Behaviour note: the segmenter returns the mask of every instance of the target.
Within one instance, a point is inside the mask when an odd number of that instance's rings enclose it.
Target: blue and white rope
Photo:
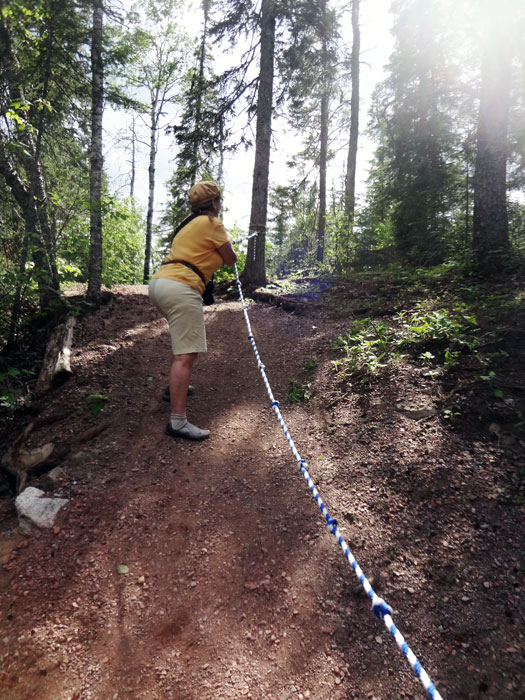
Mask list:
[[[381,598],[374,591],[354,557],[338,528],[337,519],[331,518],[312,479],[307,470],[306,460],[301,458],[290,435],[279,408],[279,402],[275,400],[265,372],[265,367],[261,360],[253,335],[247,311],[248,307],[244,298],[238,272],[237,265],[235,265],[236,280],[244,315],[248,330],[248,337],[252,345],[256,358],[272,407],[284,433],[292,453],[296,460],[312,494],[316,501],[326,521],[326,528],[334,535],[346,558],[350,563],[358,579],[371,600],[373,613],[382,620],[424,687],[429,697],[433,700],[443,700],[430,678],[396,626],[392,618],[392,608]],[[235,242],[239,243],[257,233]]]
[[[259,234],[256,232],[252,232],[252,233],[242,238],[235,241],[233,241],[233,245],[237,245],[252,238],[257,236]]]

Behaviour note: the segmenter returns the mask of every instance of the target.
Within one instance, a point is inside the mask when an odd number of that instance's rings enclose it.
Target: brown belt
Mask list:
[[[205,277],[202,273],[197,267],[186,261],[180,260],[169,260],[161,264],[163,265],[170,264],[174,264],[178,263],[183,265],[190,269],[197,274],[205,285],[206,285]]]

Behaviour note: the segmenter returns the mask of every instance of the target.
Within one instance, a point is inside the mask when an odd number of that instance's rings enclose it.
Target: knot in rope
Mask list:
[[[385,615],[392,615],[393,611],[391,607],[381,598],[374,593],[372,601],[372,610],[375,616],[384,621]]]
[[[326,519],[326,523],[325,527],[333,534],[334,534],[335,536],[338,525],[337,519],[333,518],[330,518],[327,514]]]

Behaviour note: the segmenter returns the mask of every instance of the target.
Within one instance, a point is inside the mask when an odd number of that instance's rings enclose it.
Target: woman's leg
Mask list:
[[[172,413],[180,414],[186,412],[186,401],[191,372],[194,363],[197,357],[197,353],[174,355],[172,357],[169,380],[171,409]]]
[[[197,357],[197,353],[190,353],[186,354],[173,355],[171,364],[169,382],[170,390],[171,414],[171,418],[165,432],[172,437],[181,437],[193,440],[203,440],[209,437],[209,431],[199,428],[188,421],[186,414],[186,401],[191,372],[194,363]]]

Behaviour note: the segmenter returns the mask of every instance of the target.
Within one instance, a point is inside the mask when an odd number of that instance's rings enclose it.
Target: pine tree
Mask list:
[[[250,219],[249,233],[256,231],[258,235],[248,241],[247,258],[242,278],[245,283],[260,286],[266,285],[266,271],[265,258],[270,156],[271,144],[274,71],[275,31],[276,23],[275,4],[274,0],[262,0],[260,22],[260,65],[257,102],[257,119]]]
[[[477,135],[474,194],[473,249],[479,262],[485,267],[493,267],[497,254],[506,251],[509,246],[506,170],[509,150],[508,141],[508,128],[514,29],[518,9],[513,0],[503,0],[496,6],[488,1],[482,4],[486,24],[483,36],[483,52],[481,70],[481,91]]]
[[[389,76],[375,95],[373,125],[380,137],[381,179],[382,197],[389,201],[389,214],[397,246],[405,259],[422,264],[428,264],[441,260],[444,254],[444,239],[450,228],[449,212],[456,206],[458,195],[455,185],[458,173],[458,135],[454,133],[453,115],[454,71],[449,61],[447,25],[438,0],[398,0],[394,5],[397,15],[394,27],[396,43],[389,65]]]
[[[356,175],[359,130],[360,84],[360,35],[359,18],[360,0],[352,0],[352,33],[353,39],[351,57],[351,101],[350,128],[346,175],[345,182],[345,211],[349,225],[353,223],[355,207],[355,197]]]
[[[91,51],[92,94],[91,117],[90,181],[90,245],[89,276],[87,294],[88,301],[96,302],[99,298],[102,281],[102,251],[103,241],[102,218],[102,175],[103,171],[102,136],[102,123],[104,103],[104,66],[102,53],[103,47],[103,19],[104,13],[103,0],[93,0],[93,17]]]
[[[176,124],[167,129],[172,133],[179,148],[176,158],[176,168],[168,184],[170,198],[162,220],[163,224],[171,233],[187,212],[187,192],[196,181],[209,176],[221,183],[221,159],[226,147],[227,131],[226,124],[225,107],[219,93],[217,76],[210,69],[211,56],[209,48],[209,32],[211,0],[202,0],[203,26],[200,42],[195,52],[195,62],[188,72],[180,101],[184,105],[182,113]]]
[[[337,130],[332,117],[335,87],[339,76],[339,63],[337,17],[326,0],[316,0],[316,2],[299,2],[294,5],[290,19],[291,45],[283,51],[283,57],[280,63],[282,75],[288,89],[290,108],[290,120],[294,128],[305,136],[304,150],[300,156],[302,162],[309,161],[317,171],[319,201],[316,228],[316,260],[321,263],[324,259],[327,201],[327,165],[331,157],[330,142]]]

